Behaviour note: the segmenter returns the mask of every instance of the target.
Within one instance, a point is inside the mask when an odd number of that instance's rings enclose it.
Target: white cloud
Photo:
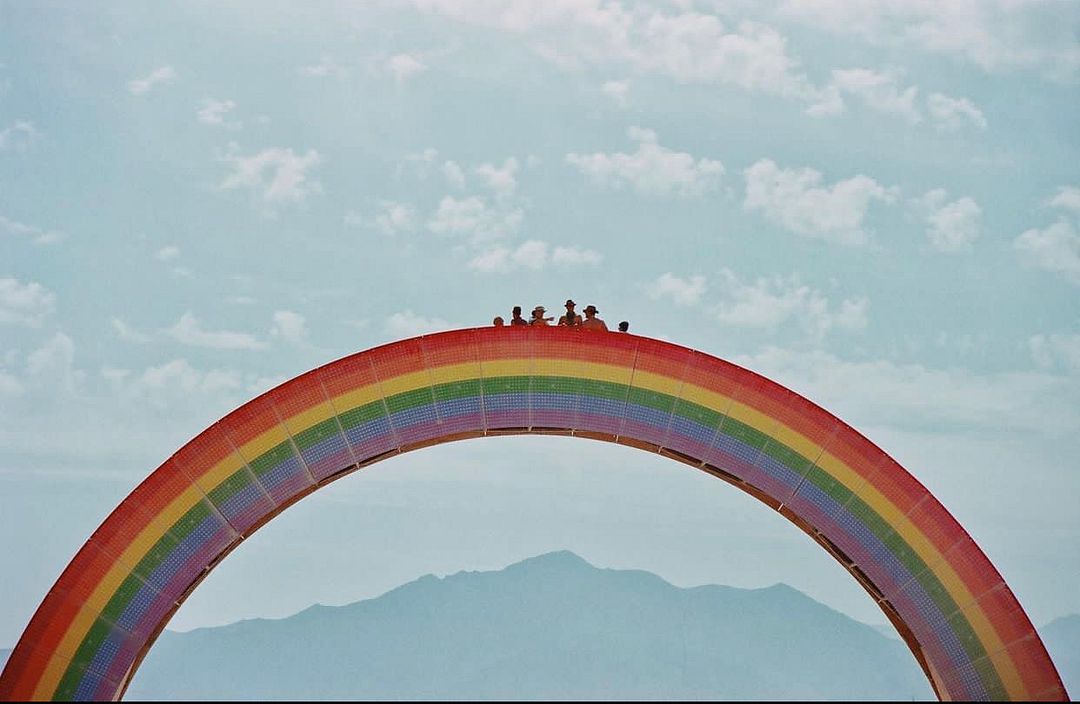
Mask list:
[[[63,239],[64,235],[58,231],[46,230],[19,222],[0,216],[0,228],[15,236],[26,237],[30,239],[34,244],[41,245],[48,245],[57,243]]]
[[[552,249],[551,260],[552,264],[559,267],[580,266],[596,266],[602,263],[603,257],[600,253],[590,249],[586,249],[570,246],[557,246]]]
[[[167,245],[158,251],[155,255],[155,259],[165,262],[171,261],[180,256],[180,249],[174,245]]]
[[[375,221],[376,226],[383,234],[391,235],[404,231],[412,231],[415,227],[415,215],[410,207],[404,204],[395,202],[384,202],[382,212],[376,216]]]
[[[26,368],[29,377],[37,388],[47,388],[63,396],[70,395],[79,389],[85,375],[74,367],[74,344],[70,337],[62,332],[57,332],[52,338],[28,356]]]
[[[917,124],[923,119],[915,104],[918,88],[913,85],[901,91],[897,84],[897,77],[890,73],[877,72],[872,70],[860,69],[832,70],[832,84],[838,91],[858,96],[867,107],[880,112],[899,116],[911,124]]]
[[[306,321],[303,315],[292,311],[280,310],[273,313],[273,322],[270,332],[271,337],[281,339],[289,344],[298,345],[303,345],[307,344],[308,331],[306,327]]]
[[[817,341],[833,330],[857,331],[866,328],[869,302],[865,297],[846,299],[835,305],[821,292],[802,283],[797,275],[762,277],[751,283],[745,283],[730,269],[722,269],[721,274],[723,281],[717,289],[720,293],[719,301],[711,307],[712,314],[721,322],[729,325],[774,331],[783,326],[797,326],[811,339]]]
[[[516,232],[523,219],[523,212],[517,208],[496,208],[489,206],[483,198],[474,196],[459,199],[446,195],[440,202],[437,211],[428,222],[428,229],[438,234],[455,235],[471,235],[475,241],[496,239]]]
[[[1010,372],[979,374],[963,369],[936,369],[917,364],[901,364],[888,360],[851,361],[823,351],[790,350],[770,347],[754,355],[734,357],[733,361],[763,374],[826,407],[857,427],[872,424],[886,424],[898,427],[916,427],[938,433],[976,428],[1073,433],[1080,421],[1076,400],[1077,388],[1065,378],[1043,372]]]
[[[1071,223],[1062,220],[1042,230],[1033,228],[1026,231],[1017,237],[1013,244],[1031,264],[1042,269],[1063,274],[1067,278],[1080,284],[1080,234]]]
[[[847,245],[860,245],[867,242],[867,235],[863,228],[863,222],[872,201],[892,203],[896,195],[869,177],[861,175],[825,187],[821,187],[822,173],[809,168],[795,169],[782,169],[772,160],[762,159],[745,170],[746,186],[744,209],[761,211],[766,217],[796,234]]]
[[[334,59],[327,55],[323,55],[318,64],[303,67],[299,70],[306,75],[316,77],[334,77],[338,79],[348,78],[349,70],[345,67],[337,63]]]
[[[346,225],[357,227],[374,227],[383,235],[392,236],[402,232],[413,232],[417,226],[417,218],[415,213],[409,205],[393,201],[381,201],[379,205],[380,211],[373,217],[368,217],[354,211],[349,211],[346,215],[344,220]]]
[[[461,167],[454,161],[446,160],[442,167],[442,172],[448,183],[459,190],[465,188],[465,175]]]
[[[150,341],[152,337],[145,333],[137,330],[131,327],[119,318],[113,317],[110,323],[120,339],[128,342],[145,343]]]
[[[474,173],[481,177],[487,186],[491,190],[500,198],[505,198],[514,194],[517,186],[516,176],[519,166],[517,159],[509,156],[504,162],[501,168],[487,162],[474,168]]]
[[[179,358],[157,365],[148,367],[140,373],[134,374],[128,369],[103,368],[100,373],[114,388],[114,392],[126,399],[142,401],[161,411],[167,410],[192,401],[210,398],[227,403],[236,398],[245,386],[240,374],[236,371],[215,369],[204,371],[195,368],[185,359]]]
[[[720,83],[817,103],[820,91],[799,70],[798,61],[787,54],[787,39],[770,27],[754,22],[740,22],[733,30],[726,27],[717,16],[687,9],[669,13],[641,3],[630,8],[615,0],[554,1],[516,0],[499,3],[463,3],[456,0],[415,0],[421,10],[441,13],[454,19],[524,36],[526,43],[542,57],[565,69],[615,67],[668,77],[682,83]]]
[[[607,81],[601,85],[602,92],[614,101],[619,107],[626,107],[628,103],[628,96],[631,82],[627,79],[619,81]]]
[[[987,121],[981,110],[966,98],[955,98],[938,93],[934,93],[927,97],[927,107],[937,129],[944,131],[956,131],[972,125],[982,130],[987,127]]]
[[[1080,187],[1070,186],[1061,186],[1057,194],[1046,203],[1051,207],[1055,207],[1064,209],[1080,215]]]
[[[568,246],[552,246],[542,240],[529,240],[515,247],[497,246],[483,251],[474,257],[467,265],[471,268],[485,273],[497,272],[504,273],[524,269],[538,271],[552,265],[562,268],[581,266],[598,266],[602,261],[602,255],[596,251]]]
[[[403,53],[394,55],[387,60],[385,65],[388,72],[392,74],[397,82],[401,83],[417,75],[426,71],[428,67],[419,57]]]
[[[707,287],[705,276],[695,275],[685,279],[668,272],[663,274],[655,281],[646,286],[647,295],[655,300],[667,297],[682,306],[689,306],[698,304]]]
[[[220,331],[207,331],[203,329],[201,323],[191,312],[182,315],[178,322],[164,331],[166,335],[183,344],[192,346],[228,350],[255,350],[264,348],[265,344],[248,333],[237,332],[224,330]]]
[[[1057,78],[1070,78],[1080,67],[1080,50],[1072,33],[1080,17],[1076,4],[1015,2],[1010,0],[946,2],[931,0],[785,0],[778,13],[785,18],[793,18],[832,32],[857,36],[876,44],[943,54],[972,62],[988,71],[1016,68],[1034,68]]]
[[[1029,338],[1028,345],[1032,358],[1037,365],[1045,369],[1060,367],[1073,372],[1080,372],[1080,334],[1059,334],[1043,335],[1039,334]]]
[[[617,189],[628,185],[639,193],[654,196],[666,196],[697,197],[714,188],[725,170],[720,161],[703,158],[696,160],[690,154],[669,149],[658,144],[656,132],[631,126],[627,133],[630,139],[638,143],[638,149],[632,154],[618,153],[568,154],[565,159],[598,185]]]
[[[128,84],[128,89],[131,94],[136,95],[142,95],[147,93],[158,84],[167,84],[175,79],[176,73],[170,65],[157,68],[146,77],[132,80]]]
[[[685,82],[727,82],[747,89],[792,97],[804,97],[815,92],[805,77],[797,71],[798,62],[787,55],[787,39],[770,27],[752,22],[741,22],[735,31],[729,33],[715,16],[692,12],[670,15],[654,11],[631,28],[638,36],[639,51],[629,50],[629,57],[638,67],[663,73]]]
[[[41,138],[41,133],[37,129],[32,121],[19,120],[0,131],[0,151],[10,150],[23,151],[33,146]]]
[[[534,270],[544,269],[548,262],[548,245],[544,241],[530,240],[523,243],[514,249],[506,247],[496,247],[482,252],[469,262],[468,267],[484,272],[506,272],[522,268]]]
[[[318,152],[312,148],[302,155],[295,154],[291,148],[287,149],[277,147],[265,149],[246,158],[238,153],[234,143],[228,152],[221,160],[231,166],[232,170],[219,185],[220,190],[244,189],[250,192],[261,204],[267,213],[273,214],[278,206],[303,204],[309,194],[321,192],[321,185],[316,181],[309,179],[309,171],[319,164],[321,160]]]
[[[211,98],[204,98],[201,106],[197,113],[197,118],[200,123],[213,126],[220,126],[232,129],[238,129],[243,125],[238,121],[226,121],[226,115],[236,108],[236,103],[231,100],[218,101]]]
[[[234,305],[253,305],[257,302],[255,298],[248,296],[232,296],[226,299],[227,302]]]
[[[3,277],[0,281],[0,323],[11,323],[38,327],[55,310],[55,295],[43,286],[35,282],[22,283],[17,278]]]
[[[415,314],[409,309],[404,311],[392,314],[385,322],[384,329],[387,334],[395,339],[415,336],[455,328],[455,325],[441,318],[435,317],[428,318]]]
[[[943,189],[933,189],[914,201],[915,206],[923,213],[928,227],[926,232],[931,244],[936,250],[944,252],[957,252],[969,250],[973,242],[979,237],[980,229],[981,209],[972,198],[966,196],[947,203],[947,192]]]

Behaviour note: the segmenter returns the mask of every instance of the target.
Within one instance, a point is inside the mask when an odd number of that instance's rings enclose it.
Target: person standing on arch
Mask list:
[[[512,318],[510,322],[510,326],[528,326],[529,322],[522,317],[522,311],[521,306],[514,306],[512,310]]]
[[[591,304],[584,309],[585,319],[580,325],[585,329],[603,331],[609,331],[604,321],[595,315],[599,312],[594,305]]]
[[[558,326],[577,327],[582,325],[582,319],[580,315],[576,314],[574,309],[576,304],[572,299],[568,299],[565,304],[566,310],[565,315],[561,316],[558,322]]]
[[[549,321],[553,318],[544,316],[546,309],[542,306],[536,306],[532,312],[532,319],[528,322],[532,326],[550,326]]]

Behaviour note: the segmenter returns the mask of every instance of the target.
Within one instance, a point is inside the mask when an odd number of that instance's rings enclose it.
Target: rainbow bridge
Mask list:
[[[646,337],[572,329],[507,327],[458,330],[400,341],[349,356],[299,376],[241,406],[190,441],[137,486],[87,540],[41,603],[0,676],[0,700],[119,699],[169,618],[213,568],[253,531],[311,492],[362,467],[417,448],[469,438],[516,434],[559,434],[613,442],[654,452],[711,473],[780,512],[838,560],[874,599],[906,642],[941,700],[1068,700],[1067,694],[1041,640],[1018,601],[979,547],[933,495],[889,456],[848,425],[801,396],[757,374],[707,354]]]

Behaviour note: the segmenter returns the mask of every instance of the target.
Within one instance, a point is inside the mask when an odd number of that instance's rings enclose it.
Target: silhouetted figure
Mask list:
[[[618,326],[619,332],[628,333],[629,325],[628,321],[621,321]]]
[[[549,317],[545,318],[544,314],[547,310],[542,306],[536,306],[532,312],[532,318],[529,322],[530,325],[537,326],[549,326],[550,322],[553,318]]]
[[[500,316],[496,316],[493,321],[494,327],[504,327],[504,319]]]
[[[560,317],[558,324],[560,326],[574,327],[579,326],[583,323],[580,315],[576,314],[574,309],[576,304],[573,300],[569,299],[565,302],[566,314]]]
[[[514,306],[512,310],[512,318],[510,324],[512,326],[525,326],[529,325],[529,322],[521,316],[522,311],[521,306]]]
[[[607,331],[608,329],[606,325],[602,319],[596,317],[598,310],[591,304],[584,309],[585,319],[581,324],[583,328],[590,330]]]

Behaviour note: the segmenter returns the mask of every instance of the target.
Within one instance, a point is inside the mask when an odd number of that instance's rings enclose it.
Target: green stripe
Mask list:
[[[171,555],[177,545],[188,537],[188,535],[210,515],[210,508],[200,500],[180,518],[154,545],[132,570],[132,575],[139,577],[132,586],[127,583],[134,577],[129,576],[107,603],[102,615],[114,622],[118,621],[130,602],[144,582],[150,583],[152,574],[157,570],[161,563]]]
[[[334,416],[295,435],[293,439],[299,449],[304,451],[330,437],[339,435],[338,420]]]
[[[215,505],[220,507],[230,498],[239,492],[253,485],[252,476],[246,471],[246,467],[241,467],[213,488],[207,495],[211,502]]]
[[[250,462],[249,466],[257,478],[261,478],[273,469],[289,459],[297,457],[289,440],[286,440],[271,448]]]
[[[721,434],[758,450],[787,467],[831,497],[865,525],[914,576],[943,614],[951,614],[947,621],[971,659],[989,695],[995,698],[1005,698],[1006,690],[970,623],[937,577],[907,543],[880,516],[847,487],[798,452],[753,427],[707,407],[663,393],[604,381],[557,376],[511,376],[457,381],[407,391],[349,409],[298,434],[293,440],[303,450],[339,433],[338,423],[345,431],[391,414],[433,404],[484,395],[543,393],[572,394],[608,400],[622,401],[679,416],[706,428],[721,428]],[[202,501],[180,519],[137,565],[135,573],[148,576],[172,552],[178,537],[181,541],[209,513]],[[83,641],[56,692],[56,698],[72,698],[83,669],[109,633],[109,624],[98,618]],[[207,496],[218,506],[251,484],[251,476],[242,467],[217,485]],[[259,477],[295,455],[289,441],[278,444],[249,463],[254,474]],[[138,590],[137,580],[130,577],[123,582],[103,612],[115,620]]]
[[[69,701],[74,699],[78,687],[83,678],[83,674],[97,651],[111,632],[113,627],[98,617],[91,626],[80,647],[71,661],[52,696],[53,700]]]

